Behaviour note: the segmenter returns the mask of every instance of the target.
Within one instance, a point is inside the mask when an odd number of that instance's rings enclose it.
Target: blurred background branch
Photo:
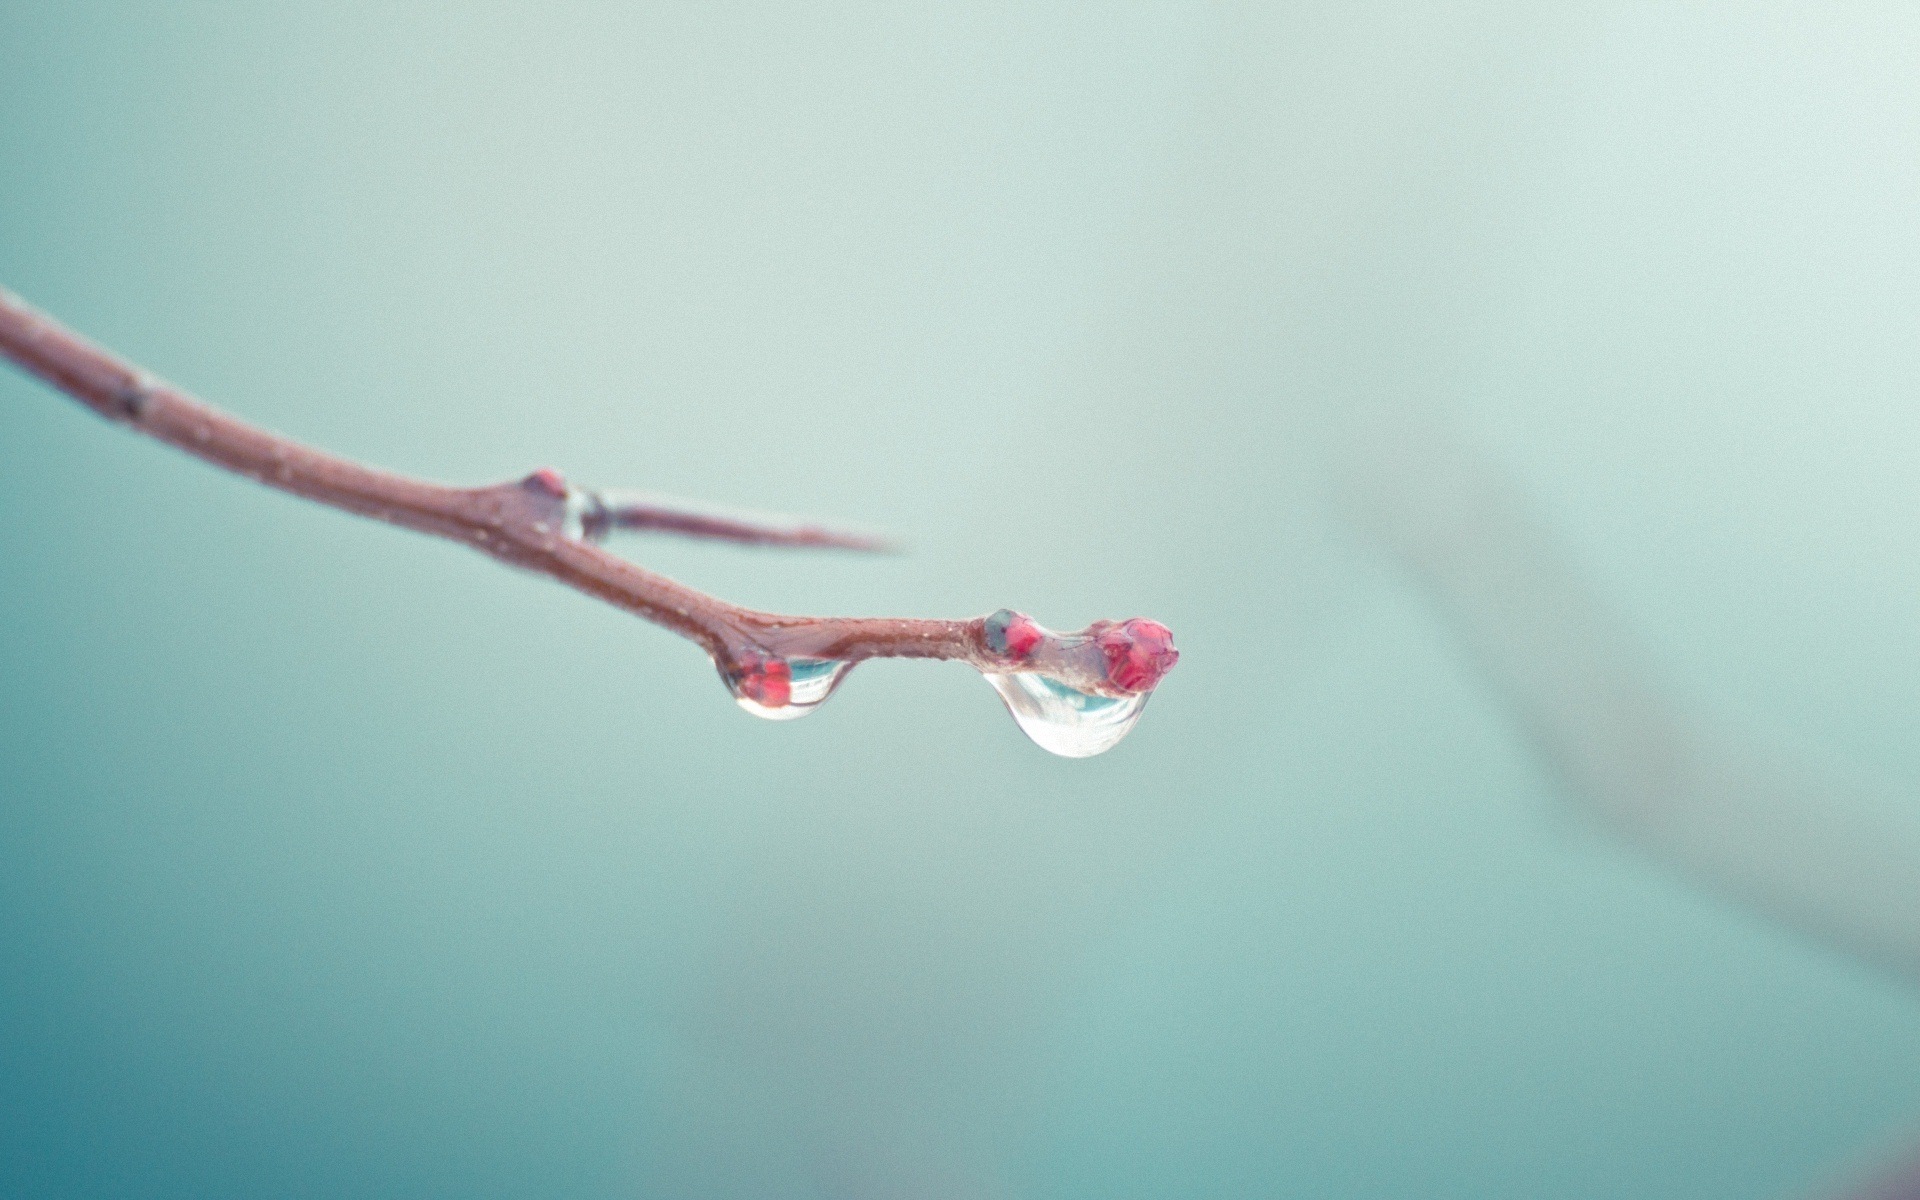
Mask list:
[[[1431,420],[1407,417],[1368,426],[1347,486],[1359,519],[1418,581],[1571,796],[1596,823],[1693,881],[1920,986],[1920,817],[1913,806],[1802,762],[1769,740],[1720,732],[1715,722],[1682,711],[1637,637],[1585,585],[1514,483]]]
[[[1805,763],[1770,740],[1721,731],[1717,723],[1683,711],[1637,637],[1583,582],[1550,531],[1541,526],[1519,485],[1434,418],[1378,411],[1362,425],[1336,480],[1352,518],[1394,557],[1428,596],[1579,810],[1594,823],[1689,881],[1920,987],[1920,813],[1914,805]],[[1826,1195],[1839,1200],[1913,1200],[1920,1197],[1920,1161],[1903,1159]]]

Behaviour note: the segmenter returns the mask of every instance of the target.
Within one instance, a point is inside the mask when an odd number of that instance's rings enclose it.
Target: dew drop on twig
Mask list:
[[[1083,758],[1100,754],[1120,742],[1136,724],[1151,692],[1112,696],[1080,689],[1049,675],[1032,671],[1006,674],[984,672],[984,678],[999,693],[1020,729],[1041,748],[1062,757]]]
[[[771,720],[797,719],[815,710],[830,696],[854,665],[848,661],[814,658],[787,658],[749,654],[741,656],[732,666],[720,665],[722,678],[742,709],[756,716]]]

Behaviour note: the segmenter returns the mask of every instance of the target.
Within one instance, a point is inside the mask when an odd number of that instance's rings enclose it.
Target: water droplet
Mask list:
[[[568,486],[564,493],[559,527],[562,535],[573,540],[594,543],[604,542],[609,527],[604,506],[597,494],[584,489]]]
[[[813,658],[783,658],[750,654],[741,656],[732,670],[722,665],[721,674],[740,707],[753,715],[771,720],[791,720],[804,716],[818,708],[833,692],[852,667],[852,663],[840,660]]]
[[[588,511],[584,503],[575,499],[577,492],[568,496],[563,509],[560,524],[560,531],[564,537],[578,541],[594,540],[589,538],[586,516]]]
[[[1030,671],[1006,674],[987,673],[983,675],[1000,695],[1022,731],[1040,747],[1062,757],[1083,758],[1099,754],[1119,743],[1136,724],[1151,692],[1113,696],[1081,690],[1047,674]]]

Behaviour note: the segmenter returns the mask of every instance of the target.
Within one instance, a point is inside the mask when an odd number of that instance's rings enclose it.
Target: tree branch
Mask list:
[[[774,710],[788,705],[791,660],[827,660],[848,664],[872,658],[957,659],[993,676],[1038,671],[1091,695],[1130,696],[1149,693],[1177,658],[1165,628],[1149,621],[1101,622],[1075,634],[1054,634],[1005,609],[993,619],[951,620],[788,616],[755,611],[716,598],[639,567],[592,544],[614,529],[653,529],[755,544],[882,549],[882,541],[801,524],[779,524],[707,513],[575,487],[549,468],[507,483],[471,488],[448,487],[360,465],[244,423],[127,363],[0,289],[0,354],[103,416],[237,474],[326,505],[474,547],[510,565],[540,573],[686,637],[705,648],[735,692]],[[1008,647],[1004,632],[1012,618],[1037,631],[1033,641]]]

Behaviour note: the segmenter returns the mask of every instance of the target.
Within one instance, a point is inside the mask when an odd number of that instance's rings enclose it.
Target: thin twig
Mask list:
[[[653,573],[591,544],[608,527],[665,529],[697,536],[770,544],[882,549],[883,543],[813,527],[777,525],[696,513],[577,489],[549,468],[515,481],[473,488],[449,487],[363,466],[247,424],[125,362],[0,289],[0,354],[100,414],[236,474],[327,505],[471,546],[514,566],[535,571],[671,630],[703,646],[730,680],[788,659],[860,660],[889,657],[958,660],[997,674],[1044,669],[1090,690],[1125,693],[1147,691],[1173,663],[1164,628],[1147,621],[1100,622],[1077,635],[1048,635],[1061,653],[1021,655],[990,645],[987,619],[957,620],[785,616],[742,608]],[[1134,669],[1109,679],[1105,664],[1112,660]],[[1072,652],[1098,639],[1105,656]],[[1143,657],[1155,668],[1144,682],[1137,668]]]
[[[614,531],[665,532],[702,539],[770,547],[839,549],[871,553],[898,553],[898,547],[887,539],[850,531],[832,529],[810,522],[762,514],[744,514],[692,506],[677,500],[624,490],[602,490],[587,494],[588,507],[582,515],[583,535],[598,541]]]

